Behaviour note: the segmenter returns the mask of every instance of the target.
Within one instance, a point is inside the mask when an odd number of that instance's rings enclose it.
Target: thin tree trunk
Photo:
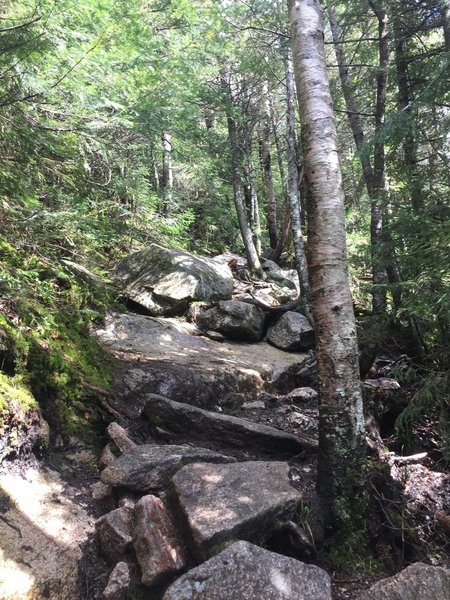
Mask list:
[[[277,246],[273,251],[271,256],[271,260],[278,262],[285,247],[288,241],[290,227],[291,225],[291,218],[288,193],[286,174],[281,144],[276,125],[272,99],[270,99],[271,122],[272,128],[272,133],[275,143],[277,154],[277,160],[280,177],[282,192],[285,205],[285,211],[282,224],[279,230]]]
[[[259,208],[257,192],[254,179],[254,170],[252,158],[252,144],[251,141],[246,144],[244,173],[246,180],[246,195],[248,198],[250,225],[250,227],[253,233],[254,242],[258,256],[260,256],[262,251],[261,242],[261,228]]]
[[[299,196],[299,185],[298,162],[296,150],[295,117],[294,105],[295,95],[295,89],[291,57],[287,55],[285,62],[286,92],[286,136],[288,159],[288,194],[291,216],[291,226],[295,257],[295,264],[299,279],[301,295],[301,307],[308,319],[313,323],[313,318],[310,300],[310,289],[308,277],[308,268],[305,253],[305,247],[302,232],[302,223]]]
[[[380,138],[381,131],[384,127],[389,59],[388,30],[388,20],[385,2],[381,0],[376,4],[372,0],[368,1],[378,20],[378,32],[379,64],[378,68],[375,119],[375,136],[373,174],[373,196],[371,200],[371,242],[373,282],[374,287],[372,305],[374,314],[383,314],[386,309],[386,279],[382,256],[383,246],[383,207],[386,203],[385,166],[385,155],[384,142]]]
[[[163,169],[161,185],[163,197],[163,202],[162,211],[165,215],[169,214],[172,202],[173,180],[173,172],[171,150],[172,152],[171,136],[169,132],[163,132],[162,136],[163,156]]]
[[[157,163],[155,159],[155,149],[153,145],[153,143],[150,148],[150,157],[151,173],[151,177],[154,188],[158,193],[160,189],[160,182]]]
[[[316,329],[316,351],[320,401],[319,428],[319,452],[317,488],[324,502],[329,518],[328,523],[341,531],[345,528],[345,521],[353,519],[363,482],[362,465],[365,461],[364,424],[362,398],[359,374],[356,328],[348,275],[344,213],[344,195],[338,155],[337,139],[333,108],[326,67],[322,15],[319,0],[288,0],[292,33],[293,58],[304,141],[304,164],[311,197],[308,208],[308,259],[311,288],[311,298]]]
[[[229,84],[224,74],[221,74],[221,85],[226,97],[227,107],[226,106],[229,145],[230,149],[235,206],[241,233],[245,249],[247,260],[249,270],[262,277],[263,273],[258,254],[255,247],[244,204],[242,190],[242,182],[241,169],[242,153],[239,145],[237,125],[233,114],[233,104]]]
[[[270,245],[273,250],[277,245],[277,211],[276,202],[273,179],[271,154],[270,149],[271,117],[269,92],[268,85],[264,83],[263,90],[263,123],[261,132],[260,143],[261,162],[265,187],[266,192],[267,210],[267,221]]]
[[[277,129],[275,120],[273,104],[272,99],[270,99],[270,109],[271,119],[272,133],[275,143],[277,154],[277,161],[283,195],[286,201],[286,204],[288,204],[287,191],[287,181],[286,174],[283,157],[283,153],[279,135]]]
[[[273,251],[270,259],[278,263],[282,254],[287,243],[289,238],[289,234],[291,227],[291,213],[289,204],[287,202],[285,209],[285,213],[283,221],[283,225],[279,234],[278,239],[277,247]]]

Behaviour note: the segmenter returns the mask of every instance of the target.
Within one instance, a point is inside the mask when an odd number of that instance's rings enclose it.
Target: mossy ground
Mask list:
[[[107,284],[92,283],[75,275],[56,257],[50,257],[43,252],[28,253],[2,238],[0,242],[0,411],[5,424],[8,420],[7,415],[12,412],[25,415],[30,410],[39,408],[50,426],[51,438],[90,437],[101,419],[98,398],[108,393],[110,388],[112,360],[89,334],[90,327],[99,320],[112,300]]]

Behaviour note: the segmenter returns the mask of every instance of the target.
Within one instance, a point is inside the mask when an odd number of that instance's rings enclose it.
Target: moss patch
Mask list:
[[[0,381],[5,388],[3,412],[4,418],[13,406],[39,406],[51,429],[51,436],[91,438],[102,418],[100,402],[109,392],[111,384],[112,359],[89,334],[90,327],[103,316],[105,310],[112,302],[108,284],[100,285],[98,276],[92,277],[92,285],[87,277],[78,277],[62,261],[29,254],[1,239],[0,246],[0,369],[3,373]]]

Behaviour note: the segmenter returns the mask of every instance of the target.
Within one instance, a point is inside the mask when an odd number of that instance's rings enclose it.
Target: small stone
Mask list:
[[[135,448],[138,445],[130,439],[125,430],[125,429],[115,422],[108,424],[107,432],[112,441],[115,443],[119,450],[123,453],[127,452]]]
[[[134,509],[136,502],[136,498],[130,493],[124,492],[119,499],[118,504],[119,507],[125,507],[134,510]]]
[[[255,401],[253,402],[246,402],[242,405],[242,409],[246,410],[250,410],[265,409],[265,403],[261,401]]]
[[[130,568],[127,562],[120,562],[116,564],[109,577],[107,585],[102,596],[102,600],[125,600],[129,591],[131,580]]]
[[[134,517],[135,522],[133,540],[135,551],[142,573],[142,584],[149,586],[155,585],[182,570],[186,565],[184,550],[180,545],[174,524],[166,508],[161,500],[155,496],[147,495],[140,499],[135,506]]]
[[[131,549],[132,545],[132,538],[131,534],[132,526],[132,517],[133,513],[131,509],[126,507],[121,507],[110,512],[98,519],[96,526],[102,551],[113,562],[121,559],[125,553]]]
[[[297,388],[291,391],[286,397],[295,401],[306,402],[318,399],[318,393],[313,389],[309,387],[300,387],[302,388]]]
[[[112,492],[112,487],[99,481],[99,482],[94,483],[91,487],[92,498],[97,501],[105,500],[111,496]]]
[[[292,405],[283,405],[277,409],[277,413],[282,414],[286,414],[290,412],[294,409],[294,406]]]
[[[116,456],[112,452],[110,444],[108,443],[104,448],[100,456],[99,461],[101,465],[106,466],[110,464],[116,460]]]

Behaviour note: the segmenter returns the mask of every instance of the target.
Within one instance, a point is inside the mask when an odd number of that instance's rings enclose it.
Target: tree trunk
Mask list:
[[[372,308],[374,314],[383,314],[386,309],[386,279],[382,256],[383,244],[383,208],[386,202],[385,171],[385,156],[384,141],[379,137],[384,126],[389,60],[388,29],[388,21],[386,8],[384,0],[379,0],[376,5],[372,0],[368,1],[378,20],[378,36],[379,62],[377,78],[377,85],[375,119],[375,134],[373,176],[373,196],[371,200],[371,239],[373,286],[374,286]]]
[[[267,209],[267,221],[270,244],[271,249],[275,249],[277,245],[277,211],[275,194],[273,180],[270,146],[271,120],[269,91],[267,83],[263,85],[263,124],[261,132],[260,143],[261,164],[266,193]]]
[[[287,243],[289,238],[289,234],[291,227],[291,213],[289,204],[286,204],[285,209],[285,213],[281,230],[278,239],[277,247],[273,251],[271,255],[271,260],[278,263],[282,254]]]
[[[320,398],[318,475],[317,488],[324,502],[329,525],[344,534],[346,522],[352,523],[363,484],[363,464],[365,460],[365,442],[362,397],[359,377],[358,352],[355,321],[349,283],[344,215],[344,195],[339,160],[333,108],[326,67],[322,16],[319,0],[288,0],[292,33],[293,58],[304,143],[304,165],[311,196],[308,208],[308,259],[311,288],[311,296],[316,332],[317,366]]]
[[[163,169],[161,185],[163,197],[163,202],[162,211],[165,216],[169,214],[172,201],[173,181],[173,175],[171,151],[172,151],[171,136],[169,132],[163,132],[162,136],[163,156]]]
[[[233,103],[229,84],[225,76],[221,74],[221,86],[225,94],[229,145],[231,158],[232,175],[234,194],[234,200],[240,229],[245,249],[247,260],[249,270],[262,277],[263,273],[258,254],[254,245],[252,233],[247,217],[243,199],[241,170],[242,154],[239,144],[237,125],[233,113]]]
[[[296,269],[298,274],[301,294],[301,305],[305,315],[313,324],[313,318],[310,300],[310,289],[308,277],[308,268],[305,253],[305,247],[302,232],[302,223],[299,196],[299,187],[298,164],[296,149],[295,118],[294,106],[295,90],[291,58],[287,56],[285,63],[286,91],[286,136],[288,160],[288,197],[290,206],[291,218],[291,226],[295,256],[295,261]]]
[[[250,227],[253,233],[254,243],[258,256],[260,256],[262,251],[261,244],[261,227],[257,192],[254,179],[254,170],[252,156],[252,144],[250,140],[245,147],[245,160],[244,173],[246,181],[246,201],[249,207],[249,213]]]

